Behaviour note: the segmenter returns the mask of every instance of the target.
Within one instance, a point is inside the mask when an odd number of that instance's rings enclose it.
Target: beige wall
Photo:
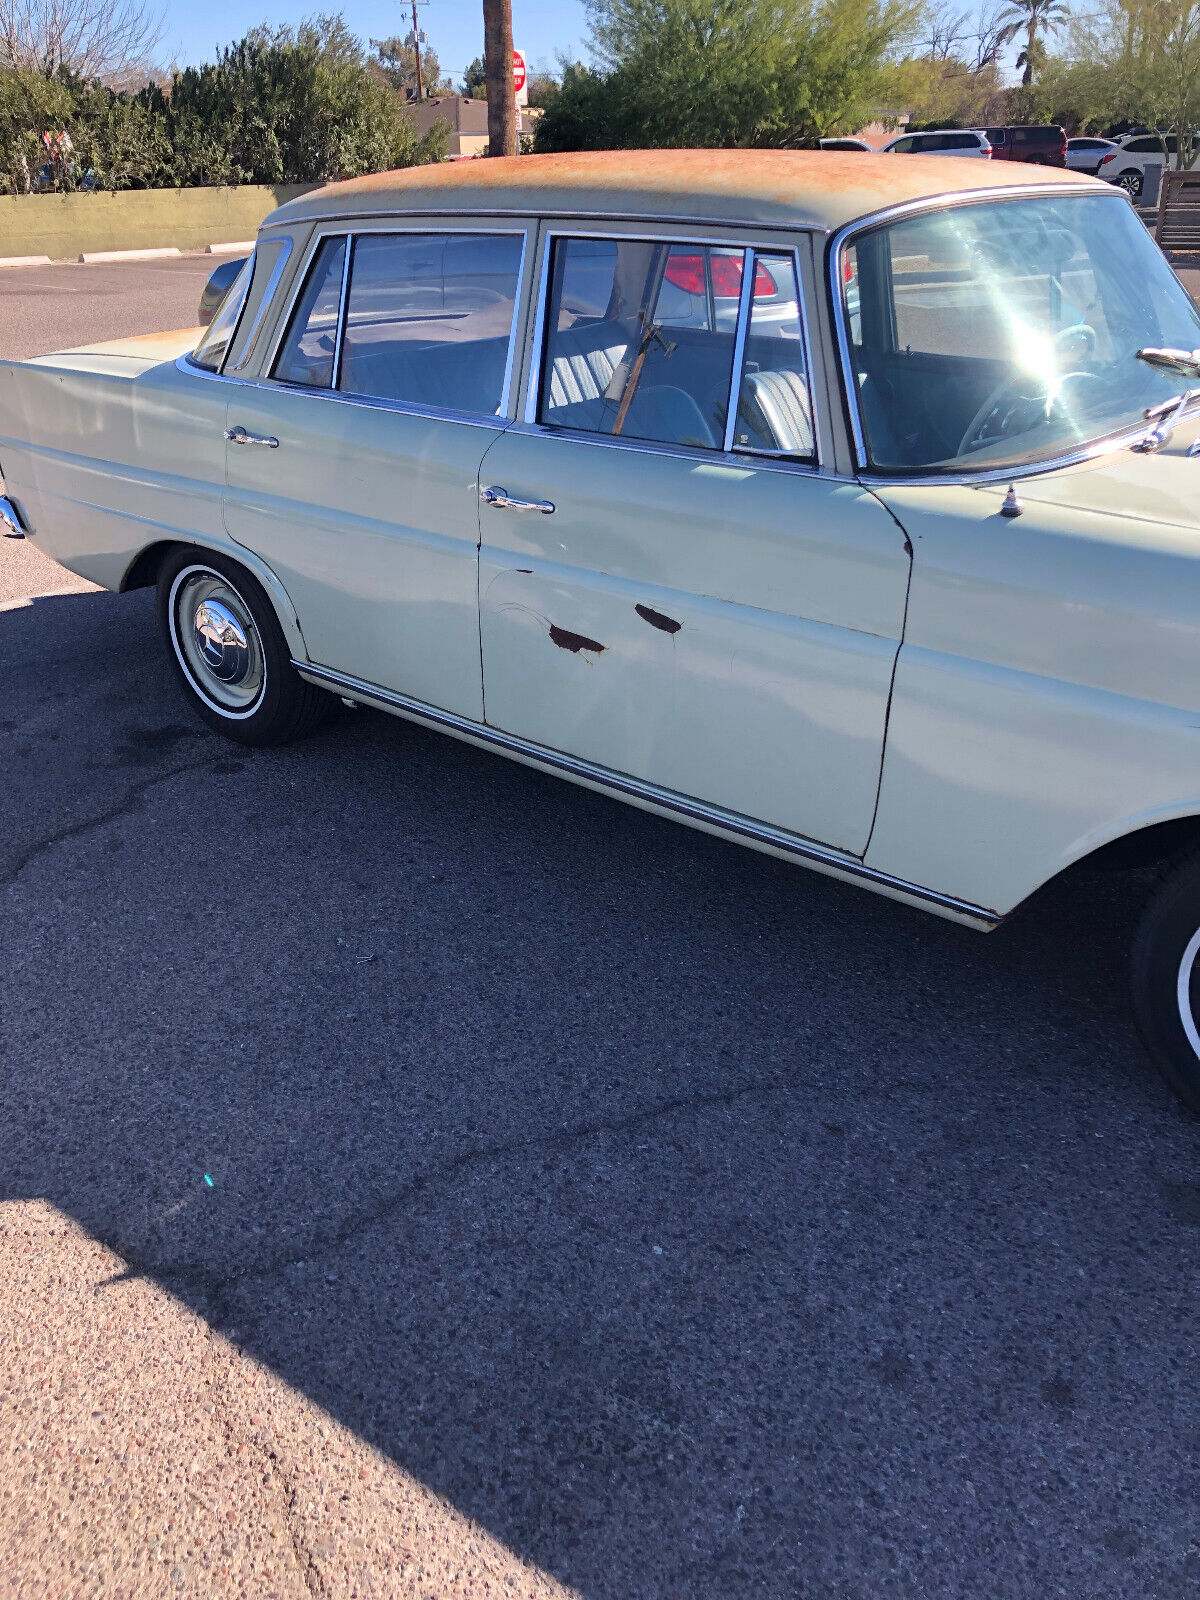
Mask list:
[[[84,252],[168,246],[201,250],[208,244],[251,239],[265,216],[277,206],[315,185],[280,185],[17,196],[0,196],[0,256],[47,255],[54,259],[72,259]]]

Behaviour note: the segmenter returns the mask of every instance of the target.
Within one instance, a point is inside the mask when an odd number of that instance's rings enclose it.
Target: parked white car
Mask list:
[[[884,145],[881,154],[936,154],[991,159],[992,147],[986,135],[977,130],[939,130],[901,135]]]
[[[706,830],[986,931],[1048,882],[1079,863],[1158,862],[1161,872],[1138,928],[1132,966],[1135,1012],[1150,1052],[1178,1094],[1200,1109],[1200,391],[1200,315],[1122,193],[1060,169],[758,150],[576,154],[413,168],[310,192],[275,211],[209,327],[0,364],[1,519],[76,573],[116,591],[154,585],[169,667],[201,719],[243,745],[272,745],[315,730],[337,697],[381,708]]]
[[[1144,187],[1146,170],[1149,165],[1156,165],[1164,170],[1177,170],[1179,165],[1177,136],[1173,135],[1160,136],[1155,134],[1129,137],[1120,142],[1116,148],[1102,155],[1097,171],[1098,176],[1123,189],[1135,200],[1140,199]],[[1190,163],[1193,169],[1197,164],[1197,158]]]
[[[855,136],[832,136],[820,139],[819,145],[822,150],[874,153],[875,148],[866,141]]]
[[[1096,174],[1101,161],[1108,152],[1116,150],[1118,146],[1115,141],[1095,136],[1077,136],[1067,140],[1066,149],[1066,165],[1070,170],[1084,172],[1092,175]]]

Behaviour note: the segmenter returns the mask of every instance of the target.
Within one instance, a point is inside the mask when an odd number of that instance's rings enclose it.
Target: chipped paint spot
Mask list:
[[[634,606],[637,614],[644,620],[652,626],[671,635],[675,634],[683,627],[680,622],[664,614],[639,603]]]
[[[597,641],[551,624],[549,628],[549,637],[557,647],[575,653],[589,651],[601,654],[607,647]]]

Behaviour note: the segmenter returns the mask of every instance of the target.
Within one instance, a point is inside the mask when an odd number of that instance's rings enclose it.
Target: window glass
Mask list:
[[[914,140],[912,136],[904,136],[893,143],[889,146],[889,150],[893,153],[911,153],[914,145]]]
[[[292,248],[292,238],[284,236],[262,240],[257,246],[253,275],[245,303],[245,308],[230,346],[225,371],[234,372],[245,368],[257,344],[276,289]]]
[[[755,274],[734,431],[734,448],[811,459],[815,453],[810,393],[801,328],[799,294],[793,255],[763,252],[755,255]]]
[[[481,235],[453,232],[437,234],[363,234],[355,238],[351,266],[345,329],[338,384],[341,391],[400,402],[493,415],[501,411],[523,245],[522,235]]]
[[[191,358],[196,365],[214,372],[219,371],[240,316],[254,271],[255,257],[253,252],[237,275],[215,313]]]
[[[324,238],[312,265],[303,292],[295,309],[275,367],[275,377],[287,382],[316,387],[330,387],[332,380],[346,243],[345,236]]]
[[[860,416],[871,462],[880,468],[995,468],[1037,459],[1139,424],[1142,409],[1178,391],[1180,383],[1137,360],[1136,350],[1149,346],[1200,346],[1200,315],[1131,208],[1104,197],[1037,198],[961,206],[904,220],[861,236],[850,250],[842,274]]]
[[[539,418],[542,423],[606,434],[707,448],[722,447],[729,396],[744,252],[723,247],[630,240],[563,239],[554,243]]]

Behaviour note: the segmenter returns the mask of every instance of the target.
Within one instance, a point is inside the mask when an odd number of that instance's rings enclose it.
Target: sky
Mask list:
[[[163,39],[156,55],[165,63],[196,64],[213,59],[218,48],[235,40],[257,23],[294,23],[315,13],[341,11],[350,27],[364,39],[402,35],[411,29],[411,0],[312,0],[165,0]],[[531,66],[542,60],[551,65],[560,50],[575,56],[583,54],[586,23],[582,0],[512,0],[515,46],[524,50]],[[419,6],[420,24],[438,55],[444,72],[457,82],[470,60],[482,54],[482,0],[429,0]]]

